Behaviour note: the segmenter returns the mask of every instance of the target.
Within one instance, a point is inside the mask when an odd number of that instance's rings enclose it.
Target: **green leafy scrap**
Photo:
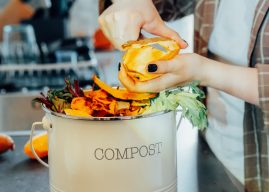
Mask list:
[[[146,111],[146,113],[150,113],[168,110],[177,110],[179,107],[182,111],[182,115],[188,119],[189,119],[193,126],[196,127],[201,130],[205,129],[207,126],[207,110],[205,106],[201,101],[205,98],[205,94],[204,93],[198,86],[199,82],[193,82],[191,83],[186,85],[182,87],[177,87],[173,89],[162,91],[157,98],[151,100],[151,104],[150,108]]]
[[[65,108],[71,108],[71,103],[73,98],[76,97],[82,97],[85,95],[84,94],[81,88],[80,88],[77,80],[74,81],[74,85],[73,87],[69,79],[65,79],[65,82],[66,86],[62,89],[57,90],[51,89],[48,91],[46,96],[42,93],[41,92],[41,97],[36,98],[32,101],[42,103],[49,109],[56,112],[61,113],[63,113]]]

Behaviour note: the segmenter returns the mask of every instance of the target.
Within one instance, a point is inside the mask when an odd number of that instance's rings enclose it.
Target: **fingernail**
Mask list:
[[[188,42],[186,40],[182,39],[187,45],[188,47]]]
[[[155,64],[149,64],[148,67],[148,72],[156,72],[158,68],[159,67]]]
[[[118,67],[118,71],[120,71],[121,67],[121,63],[119,61]]]

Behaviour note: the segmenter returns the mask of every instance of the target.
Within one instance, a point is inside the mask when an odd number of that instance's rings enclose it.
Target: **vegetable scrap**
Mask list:
[[[139,115],[143,113],[150,105],[150,99],[155,97],[158,95],[154,93],[134,93],[130,92],[125,89],[121,88],[115,88],[111,87],[103,82],[95,76],[93,79],[94,81],[94,87],[99,89],[86,90],[82,91],[78,84],[78,81],[74,81],[74,86],[72,86],[69,80],[65,80],[66,84],[65,88],[61,90],[49,90],[46,97],[43,93],[41,97],[34,99],[34,102],[39,102],[44,104],[47,108],[51,110],[59,113],[63,113],[67,115],[85,117],[101,117],[124,116],[130,116]]]
[[[183,113],[181,115],[186,118],[191,122],[193,126],[199,128],[197,129],[204,130],[207,126],[207,110],[205,106],[201,101],[204,100],[205,96],[204,92],[198,87],[199,82],[195,81],[180,87],[177,87],[173,89],[167,90],[161,92],[156,99],[151,99],[151,105],[145,113],[152,113],[160,111],[169,110],[179,110]]]
[[[128,116],[133,116],[171,110],[181,110],[183,116],[190,120],[194,127],[201,129],[207,128],[207,111],[205,105],[201,102],[205,97],[204,93],[198,86],[198,82],[193,82],[184,86],[168,90],[163,91],[158,94],[154,93],[134,93],[122,88],[111,87],[103,82],[95,76],[93,79],[94,81],[93,89],[89,90],[82,90],[79,86],[78,81],[74,81],[73,86],[69,80],[65,80],[66,85],[65,88],[58,90],[49,90],[47,95],[41,93],[41,97],[35,99],[32,101],[44,104],[48,109],[58,113],[62,113],[71,116],[77,116],[86,118],[95,117],[105,117]]]

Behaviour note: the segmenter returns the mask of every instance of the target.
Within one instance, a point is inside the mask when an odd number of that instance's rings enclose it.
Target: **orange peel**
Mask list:
[[[180,46],[176,41],[166,38],[158,37],[151,38],[135,41],[129,41],[121,46],[126,51],[122,59],[122,63],[127,70],[127,74],[135,81],[147,81],[158,77],[162,74],[158,74],[148,73],[147,68],[148,64],[153,63],[159,61],[169,60],[173,58],[178,54],[180,50]],[[155,44],[162,48],[160,49],[156,48]]]
[[[71,116],[86,117],[91,117],[91,115],[88,115],[90,114],[86,112],[79,109],[75,110],[77,109],[64,109],[65,114]]]
[[[114,97],[118,99],[125,100],[144,100],[156,97],[158,95],[155,93],[141,93],[129,92],[128,90],[121,88],[123,89],[118,89],[111,87],[103,82],[95,76],[93,78],[95,84],[100,88],[108,93]]]

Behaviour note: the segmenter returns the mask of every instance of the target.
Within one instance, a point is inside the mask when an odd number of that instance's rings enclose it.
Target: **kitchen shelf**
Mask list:
[[[0,72],[12,72],[19,71],[17,72],[28,71],[48,71],[53,70],[72,69],[78,69],[90,67],[97,67],[97,60],[95,59],[91,59],[93,60],[74,63],[58,63],[40,64],[16,64],[0,65]]]

